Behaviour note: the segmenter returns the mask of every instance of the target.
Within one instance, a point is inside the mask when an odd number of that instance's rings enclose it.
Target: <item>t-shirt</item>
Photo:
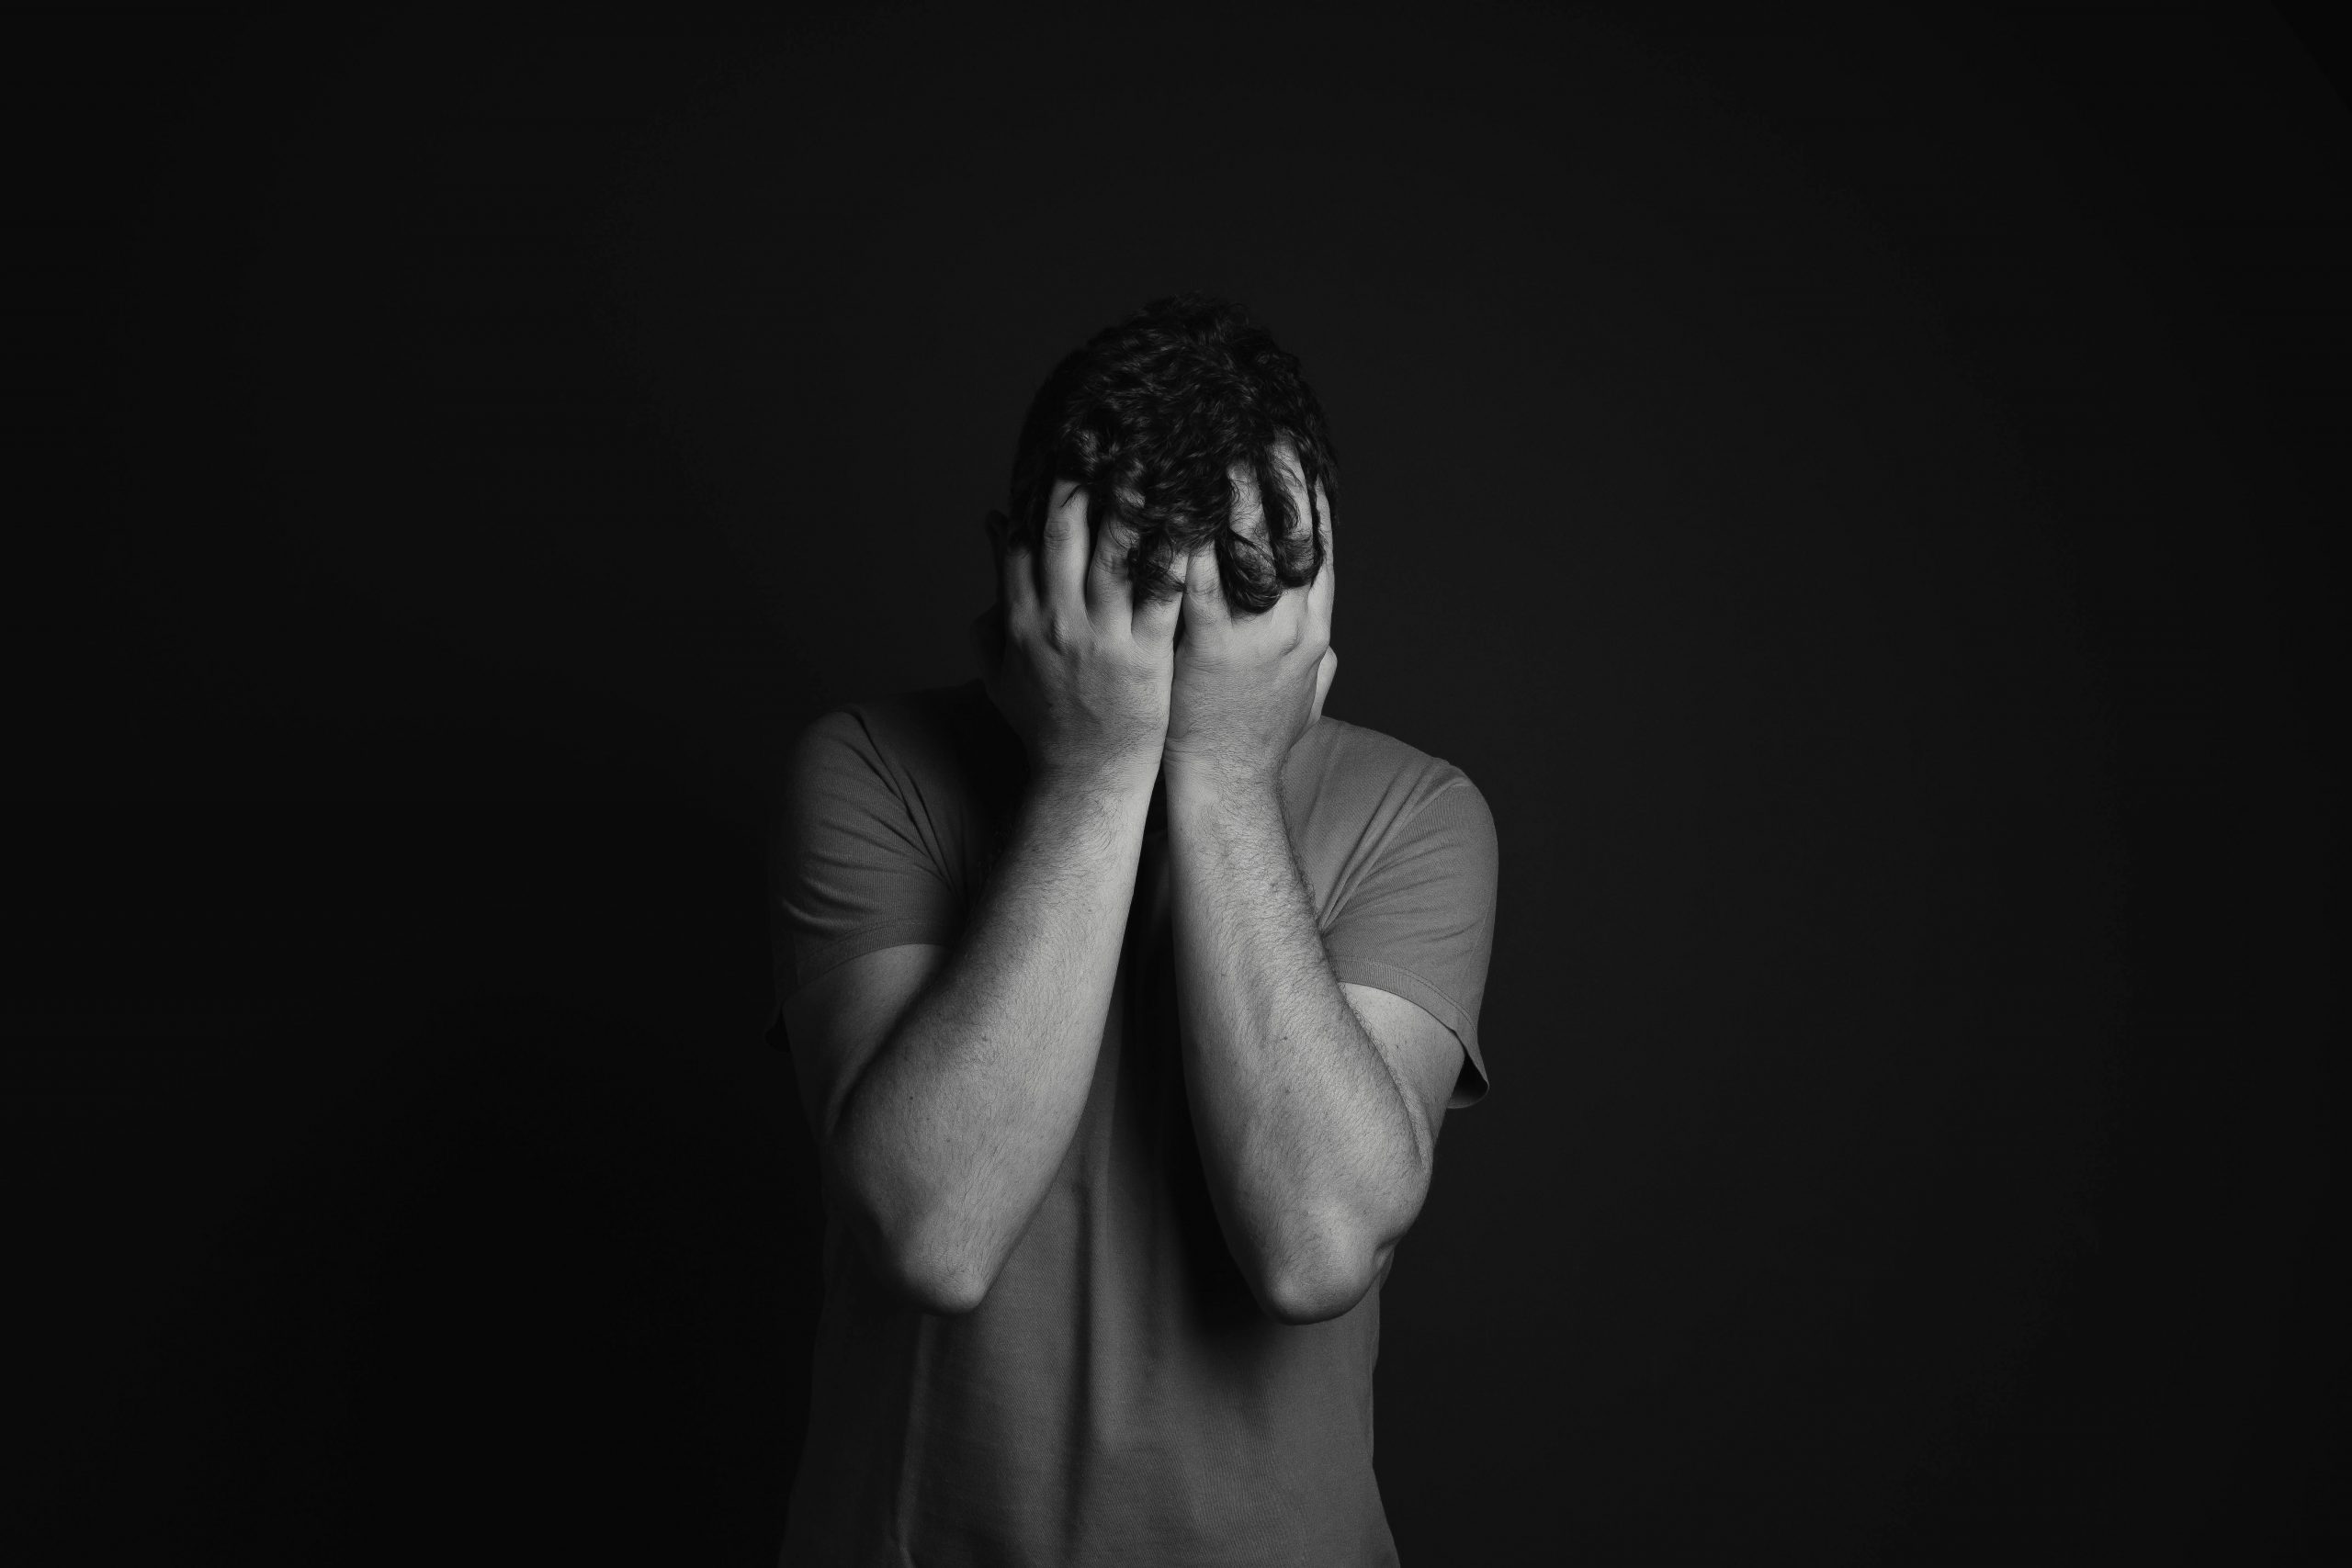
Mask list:
[[[926,1314],[892,1296],[839,1219],[829,1220],[808,1445],[791,1495],[784,1562],[816,1568],[1313,1565],[1356,1568],[1396,1561],[1372,1468],[1379,1290],[1338,1319],[1290,1327],[1264,1315],[1224,1242],[1200,1163],[1179,1054],[1163,812],[1154,809],[1088,1102],[1061,1167],[981,1304],[967,1314]],[[775,980],[782,998],[853,957],[902,943],[954,944],[1006,839],[1028,773],[1021,744],[977,682],[831,711],[802,735],[790,773],[775,876]],[[1497,868],[1496,835],[1486,802],[1462,771],[1375,731],[1323,716],[1295,744],[1281,775],[1283,810],[1336,976],[1415,1001],[1458,1036],[1465,1055],[1452,1105],[1473,1103],[1487,1083],[1476,1025],[1489,958]]]

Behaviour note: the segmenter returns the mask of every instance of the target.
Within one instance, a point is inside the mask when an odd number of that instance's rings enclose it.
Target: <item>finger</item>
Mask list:
[[[1327,647],[1324,651],[1318,667],[1315,694],[1312,706],[1310,722],[1319,719],[1323,713],[1326,699],[1335,676],[1338,660],[1336,651]]]
[[[1126,624],[1131,612],[1131,592],[1125,571],[1125,553],[1132,537],[1131,532],[1110,518],[1091,519],[1093,534],[1085,571],[1083,590],[1088,615],[1105,626]]]
[[[1046,520],[1041,562],[1041,598],[1046,610],[1083,613],[1085,603],[1085,577],[1091,544],[1088,523],[1090,505],[1088,491],[1072,481],[1059,481]]]
[[[1132,635],[1137,641],[1156,645],[1169,643],[1172,638],[1182,615],[1186,595],[1182,589],[1154,598],[1134,590],[1132,583]]]
[[[1336,594],[1336,569],[1333,544],[1334,529],[1328,498],[1319,480],[1314,488],[1313,498],[1317,530],[1323,547],[1321,566],[1308,592],[1309,634],[1329,639]]]
[[[1225,598],[1214,544],[1193,552],[1187,558],[1183,593],[1182,597],[1182,621],[1195,629],[1221,630],[1228,626],[1232,615]]]

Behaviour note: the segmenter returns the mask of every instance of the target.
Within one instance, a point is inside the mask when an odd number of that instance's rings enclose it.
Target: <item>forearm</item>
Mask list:
[[[826,1148],[871,1250],[916,1298],[948,1311],[978,1304],[1062,1161],[1089,1093],[1129,910],[1152,775],[1147,766],[1125,766],[1036,778],[977,910],[942,970],[903,1015],[848,1093]]]
[[[1272,781],[1238,785],[1170,772],[1169,795],[1175,952],[1186,1079],[1204,1165],[1227,1238],[1263,1305],[1284,1321],[1310,1321],[1346,1310],[1371,1286],[1395,1241],[1410,1225],[1427,1190],[1433,1151],[1401,1088],[1343,994],[1324,951]]]

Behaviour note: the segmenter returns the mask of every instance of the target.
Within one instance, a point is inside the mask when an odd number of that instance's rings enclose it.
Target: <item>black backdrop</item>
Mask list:
[[[2256,6],[2033,8],[1490,7],[1036,15],[1016,25],[899,6],[731,33],[70,10],[12,35],[9,649],[6,1165],[12,1291],[8,1517],[63,1561],[770,1560],[797,1449],[816,1288],[810,1154],[767,1024],[760,829],[782,742],[834,698],[956,679],[1020,405],[1057,353],[1140,299],[1192,285],[1248,300],[1307,362],[1346,461],[1335,712],[1462,763],[1494,806],[1506,863],[1487,1019],[1494,1095],[1451,1122],[1433,1197],[1387,1288],[1377,1462],[1408,1562],[2333,1560],[2352,1552],[2344,1493],[2346,1270],[2335,1189],[2340,618],[2322,521],[2344,514],[2352,186],[2345,104],[2307,26]]]

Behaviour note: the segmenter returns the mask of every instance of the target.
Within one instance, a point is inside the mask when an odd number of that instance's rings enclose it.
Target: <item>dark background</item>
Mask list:
[[[2341,62],[2301,10],[2122,5],[1834,10],[1777,6],[1041,12],[1016,25],[899,6],[732,32],[503,24],[460,12],[371,25],[76,7],[11,21],[7,354],[6,1123],[10,1526],[58,1562],[770,1561],[798,1446],[815,1299],[813,1161],[769,1021],[760,840],[782,743],[831,699],[964,678],[962,626],[988,592],[982,536],[1026,394],[1060,350],[1147,297],[1193,285],[1248,300],[1306,361],[1346,461],[1334,712],[1463,764],[1493,805],[1506,861],[1486,1020],[1495,1092],[1450,1128],[1432,1199],[1386,1290],[1378,1468],[1408,1562],[2346,1561],[2346,1273],[2338,1190],[2342,585],[2322,544],[2347,510],[2352,183]]]

